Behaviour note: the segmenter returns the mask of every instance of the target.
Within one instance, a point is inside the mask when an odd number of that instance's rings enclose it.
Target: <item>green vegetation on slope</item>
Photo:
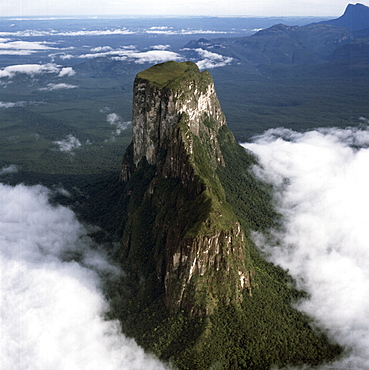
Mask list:
[[[127,287],[125,291],[121,289],[110,292],[112,305],[111,317],[119,318],[124,332],[136,339],[138,343],[164,360],[173,363],[180,369],[269,369],[273,366],[279,366],[307,364],[313,366],[325,361],[332,360],[340,354],[341,350],[337,345],[331,344],[323,334],[315,332],[311,327],[308,318],[290,306],[294,301],[304,298],[304,294],[295,289],[292,281],[284,271],[265,261],[253,246],[250,251],[254,271],[252,295],[245,293],[241,304],[218,304],[212,314],[205,317],[189,317],[182,311],[170,315],[164,305],[164,287],[157,278],[155,269],[164,261],[158,257],[162,252],[163,243],[153,244],[153,232],[162,232],[153,228],[157,211],[145,195],[146,187],[155,176],[155,168],[143,163],[141,168],[135,172],[126,186],[125,194],[129,194],[130,200],[128,212],[136,212],[130,227],[132,236],[139,247],[135,249],[134,254],[122,256],[128,274],[120,285]],[[253,245],[249,237],[251,230],[262,230],[271,226],[278,220],[272,207],[270,189],[255,179],[250,170],[255,161],[254,157],[236,144],[227,128],[223,128],[219,135],[226,166],[218,168],[218,175],[224,189],[227,200],[232,207],[242,225],[247,237],[247,243]],[[166,204],[160,212],[161,222],[170,222],[176,219],[172,202],[184,191],[179,181],[172,179],[162,181],[160,188],[168,198]],[[194,219],[199,209],[190,206]]]

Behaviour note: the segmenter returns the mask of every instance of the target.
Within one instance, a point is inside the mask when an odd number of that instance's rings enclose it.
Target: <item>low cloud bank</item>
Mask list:
[[[47,84],[47,87],[38,89],[41,91],[51,91],[65,89],[73,89],[78,87],[79,86],[64,83],[60,83],[56,84],[54,83],[51,83]]]
[[[33,54],[37,52],[53,49],[48,42],[40,42],[18,41],[12,41],[8,39],[0,39],[0,55],[29,55]]]
[[[325,368],[346,369],[369,369],[369,232],[368,223],[369,201],[369,130],[365,127],[361,129],[349,128],[345,130],[333,128],[301,133],[285,129],[270,130],[255,139],[253,143],[242,144],[244,147],[256,153],[262,166],[254,168],[257,175],[273,184],[275,191],[275,198],[278,210],[284,217],[283,230],[272,230],[267,238],[263,235],[255,235],[256,242],[275,264],[282,266],[297,280],[299,287],[308,292],[311,298],[299,304],[298,308],[313,318],[319,326],[346,349],[346,355],[344,359]]]
[[[200,48],[196,48],[198,49],[194,49],[194,50],[198,55],[201,59],[198,61],[196,63],[201,70],[210,69],[219,67],[223,67],[233,62],[233,58],[229,57]],[[193,50],[191,49],[183,49],[183,51]]]
[[[46,64],[31,64],[13,65],[5,67],[0,70],[0,78],[7,78],[11,79],[18,74],[23,74],[27,75],[31,77],[35,77],[36,75],[49,74],[55,74],[60,77],[73,76],[76,72],[70,67],[63,67],[59,65],[52,63],[48,63]]]
[[[235,31],[221,31],[198,29],[174,29],[173,27],[153,26],[154,27],[142,28],[135,28],[129,29],[124,27],[122,28],[101,29],[89,30],[81,30],[67,31],[53,30],[43,31],[35,29],[29,29],[21,31],[6,31],[0,32],[0,37],[29,37],[62,36],[70,37],[91,36],[95,37],[100,36],[130,35],[137,34],[150,34],[173,35],[188,35],[205,34],[209,35],[224,34],[231,34]]]
[[[222,34],[230,34],[234,32],[224,31],[205,30],[201,29],[183,29],[177,30],[172,27],[164,27],[160,26],[162,27],[151,27],[144,32],[149,34],[174,35],[190,35],[205,34],[209,35]]]
[[[126,28],[113,28],[115,29],[95,30],[87,30],[65,31],[60,31],[56,30],[44,31],[33,29],[29,29],[22,31],[18,31],[12,32],[6,31],[0,32],[0,37],[34,37],[57,36],[77,37],[84,36],[99,36],[122,35],[128,35],[137,33]]]
[[[107,122],[111,125],[115,127],[115,135],[119,135],[130,127],[132,122],[130,121],[123,121],[121,117],[118,114],[114,113],[109,113],[107,116]]]
[[[171,60],[181,61],[183,58],[181,55],[175,52],[167,50],[168,46],[163,46],[161,45],[153,47],[153,50],[141,51],[138,50],[132,45],[113,50],[107,47],[96,48],[90,49],[94,53],[83,54],[75,57],[85,59],[90,59],[104,57],[109,57],[115,60],[122,61],[130,61],[138,64],[149,63],[159,63]],[[69,56],[64,56],[64,59],[72,57],[68,55]]]
[[[157,45],[152,45],[149,49],[141,50],[137,49],[137,47],[133,45],[122,46],[118,48],[112,48],[111,46],[105,45],[89,48],[88,52],[80,54],[76,51],[76,54],[65,52],[50,54],[53,58],[57,56],[62,60],[77,59],[84,59],[107,58],[118,61],[136,63],[136,64],[153,63],[162,63],[168,61],[176,61],[180,62],[188,59],[187,51],[191,52],[190,60],[196,62],[200,69],[211,69],[228,65],[234,62],[234,58],[200,48],[192,49],[184,48],[177,52],[170,50],[171,46],[167,44],[159,44]]]
[[[115,321],[105,321],[102,317],[107,308],[107,303],[102,295],[100,275],[113,276],[120,273],[116,267],[110,265],[105,257],[95,248],[91,248],[92,241],[87,237],[88,230],[79,223],[72,211],[64,207],[50,205],[49,200],[51,191],[41,186],[28,187],[21,185],[12,187],[0,184],[0,267],[1,275],[0,298],[0,311],[2,326],[0,341],[1,364],[3,369],[50,369],[59,370],[72,369],[107,370],[130,369],[134,370],[149,369],[165,369],[164,365],[151,356],[146,354],[134,341],[123,336],[119,331],[119,324]],[[80,262],[63,257],[78,254]]]
[[[18,172],[18,166],[14,165],[8,165],[10,166],[6,166],[0,169],[0,176],[3,176],[16,173]]]
[[[73,135],[69,134],[65,139],[58,141],[54,141],[53,143],[57,145],[59,150],[62,152],[71,153],[76,149],[80,148],[82,145],[80,141],[75,137]]]
[[[23,106],[27,103],[25,101],[11,102],[4,102],[0,101],[0,108],[6,108],[4,109],[10,108]]]

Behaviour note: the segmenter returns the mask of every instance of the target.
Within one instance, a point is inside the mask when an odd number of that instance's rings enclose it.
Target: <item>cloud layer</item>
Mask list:
[[[73,76],[76,72],[70,67],[63,67],[59,65],[52,63],[45,64],[29,64],[13,65],[5,67],[0,70],[0,78],[7,78],[11,79],[18,74],[24,74],[33,77],[44,74],[55,74],[60,77]]]
[[[340,362],[333,365],[335,369],[369,369],[369,233],[368,225],[369,199],[368,191],[369,187],[369,129],[363,129],[327,129],[309,132],[303,134],[284,129],[270,130],[256,139],[255,143],[243,145],[260,156],[261,167],[254,168],[257,174],[274,185],[277,208],[284,218],[283,230],[273,230],[267,239],[262,235],[255,235],[255,239],[262,250],[266,252],[272,261],[286,269],[297,281],[300,287],[309,292],[310,298],[299,304],[299,308],[314,318],[319,325],[327,330],[328,334],[346,348],[347,356]]]
[[[0,101],[0,109],[3,108],[8,109],[6,108],[10,108],[23,106],[27,103],[25,101],[11,102],[4,102]]]
[[[52,142],[57,145],[59,150],[62,152],[71,153],[76,149],[80,148],[82,145],[80,141],[75,137],[73,135],[69,134],[65,139],[58,141],[57,141]]]
[[[10,165],[5,167],[4,167],[0,169],[0,176],[2,176],[17,173],[18,171],[18,166],[14,165]]]
[[[198,67],[201,69],[209,69],[226,66],[227,65],[231,63],[232,63],[233,59],[232,57],[228,57],[223,55],[205,50],[201,48],[194,49],[198,54],[201,59],[197,63]]]
[[[0,32],[0,37],[6,38],[9,37],[70,37],[92,36],[94,37],[103,36],[130,35],[138,34],[139,35],[150,35],[154,34],[161,35],[195,35],[204,34],[208,35],[227,34],[231,34],[235,31],[227,31],[196,29],[186,28],[188,29],[174,29],[173,27],[161,26],[153,26],[146,28],[134,28],[130,29],[126,28],[117,28],[105,29],[64,31],[62,30],[48,30],[30,29],[19,31],[4,31]],[[47,43],[41,43],[41,48],[40,43],[34,42],[35,48],[25,48],[33,50],[50,48],[52,47],[47,47]],[[29,42],[29,47],[34,43]],[[2,39],[6,42],[11,40]],[[1,50],[1,43],[0,48]]]
[[[111,125],[115,127],[115,135],[120,135],[121,133],[129,128],[132,122],[130,121],[125,122],[122,119],[118,114],[114,113],[110,113],[108,114],[107,115],[107,122]]]
[[[53,47],[49,46],[49,42],[39,42],[21,41],[19,40],[13,41],[9,39],[0,39],[0,55],[29,55],[33,54],[37,52],[53,49]]]
[[[164,49],[162,45],[158,46],[154,46],[153,50],[141,51],[137,50],[134,46],[126,46],[115,50],[107,46],[103,47],[99,47],[91,49],[92,53],[83,54],[75,57],[85,59],[90,59],[104,57],[109,57],[115,60],[124,61],[131,61],[139,64],[148,63],[159,63],[171,60],[181,61],[183,58],[181,55],[175,52]],[[74,56],[71,55],[67,57],[65,56],[62,58],[67,59]]]
[[[46,85],[48,86],[46,87],[38,89],[41,91],[50,91],[66,89],[73,89],[78,87],[79,86],[63,83],[54,84],[56,83],[50,83]]]
[[[101,293],[99,275],[112,276],[120,271],[109,264],[104,256],[95,249],[89,248],[92,242],[86,235],[88,230],[77,222],[74,213],[65,207],[49,205],[50,190],[40,186],[28,187],[21,185],[13,187],[0,184],[0,264],[1,278],[0,301],[0,315],[2,332],[0,338],[1,367],[5,369],[46,369],[65,370],[73,369],[106,370],[130,369],[134,370],[147,369],[165,369],[164,365],[144,352],[134,341],[123,336],[119,331],[119,324],[114,321],[105,321],[102,317],[107,308],[107,304]],[[64,258],[75,254],[80,255],[80,262]]]

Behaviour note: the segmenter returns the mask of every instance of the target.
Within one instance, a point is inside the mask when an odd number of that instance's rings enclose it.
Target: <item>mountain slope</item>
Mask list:
[[[335,50],[338,46],[343,45],[353,40],[353,36],[349,30],[343,27],[335,27],[322,24],[318,24],[301,27],[297,26],[287,26],[282,24],[278,24],[266,29],[262,30],[253,35],[242,38],[235,38],[193,41],[187,44],[185,48],[194,49],[200,48],[226,55],[244,62],[250,62],[254,64],[285,64],[289,65],[298,64],[312,64],[323,60]]]
[[[122,245],[119,259],[127,275],[110,293],[113,309],[112,316],[120,319],[124,332],[164,360],[169,360],[181,369],[232,368],[268,369],[273,365],[301,364],[306,363],[313,365],[333,358],[340,353],[340,348],[330,344],[326,337],[312,330],[306,317],[290,306],[291,300],[303,298],[303,294],[295,290],[291,281],[284,272],[263,260],[253,245],[250,233],[271,227],[278,218],[272,207],[270,189],[255,178],[249,169],[257,162],[254,156],[239,146],[228,129],[209,72],[200,72],[194,63],[167,62],[139,73],[135,79],[133,117],[133,140],[124,157],[121,176],[123,189],[120,204],[123,221]]]
[[[346,27],[352,31],[356,31],[364,29],[369,27],[369,7],[359,3],[355,4],[348,4],[348,5],[343,15],[338,18],[327,21],[320,22],[320,24],[324,24],[339,27]]]
[[[369,21],[369,8],[361,4],[349,4],[344,14],[340,18],[302,26],[289,26],[282,24],[277,24],[269,28],[261,30],[253,35],[240,38],[225,38],[209,40],[204,39],[194,40],[185,46],[190,50],[203,49],[221,54],[233,58],[237,61],[259,65],[270,65],[274,64],[289,65],[298,65],[319,63],[326,60],[337,48],[341,48],[358,38],[368,37]]]

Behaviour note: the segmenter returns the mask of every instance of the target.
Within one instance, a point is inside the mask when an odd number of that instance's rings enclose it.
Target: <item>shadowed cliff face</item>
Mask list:
[[[136,76],[134,87],[133,120],[133,138],[132,145],[123,162],[121,180],[130,183],[150,172],[145,187],[139,186],[141,193],[133,186],[129,196],[128,216],[122,241],[122,257],[126,266],[140,266],[136,272],[142,282],[153,276],[164,290],[166,307],[173,313],[183,310],[195,315],[203,315],[212,312],[218,302],[228,303],[240,301],[244,290],[251,292],[251,276],[247,245],[240,225],[226,200],[225,194],[216,172],[218,166],[225,166],[218,138],[219,130],[227,124],[216,95],[213,81],[208,71],[200,72],[197,66],[190,62],[181,63],[169,62],[149,68]]]

